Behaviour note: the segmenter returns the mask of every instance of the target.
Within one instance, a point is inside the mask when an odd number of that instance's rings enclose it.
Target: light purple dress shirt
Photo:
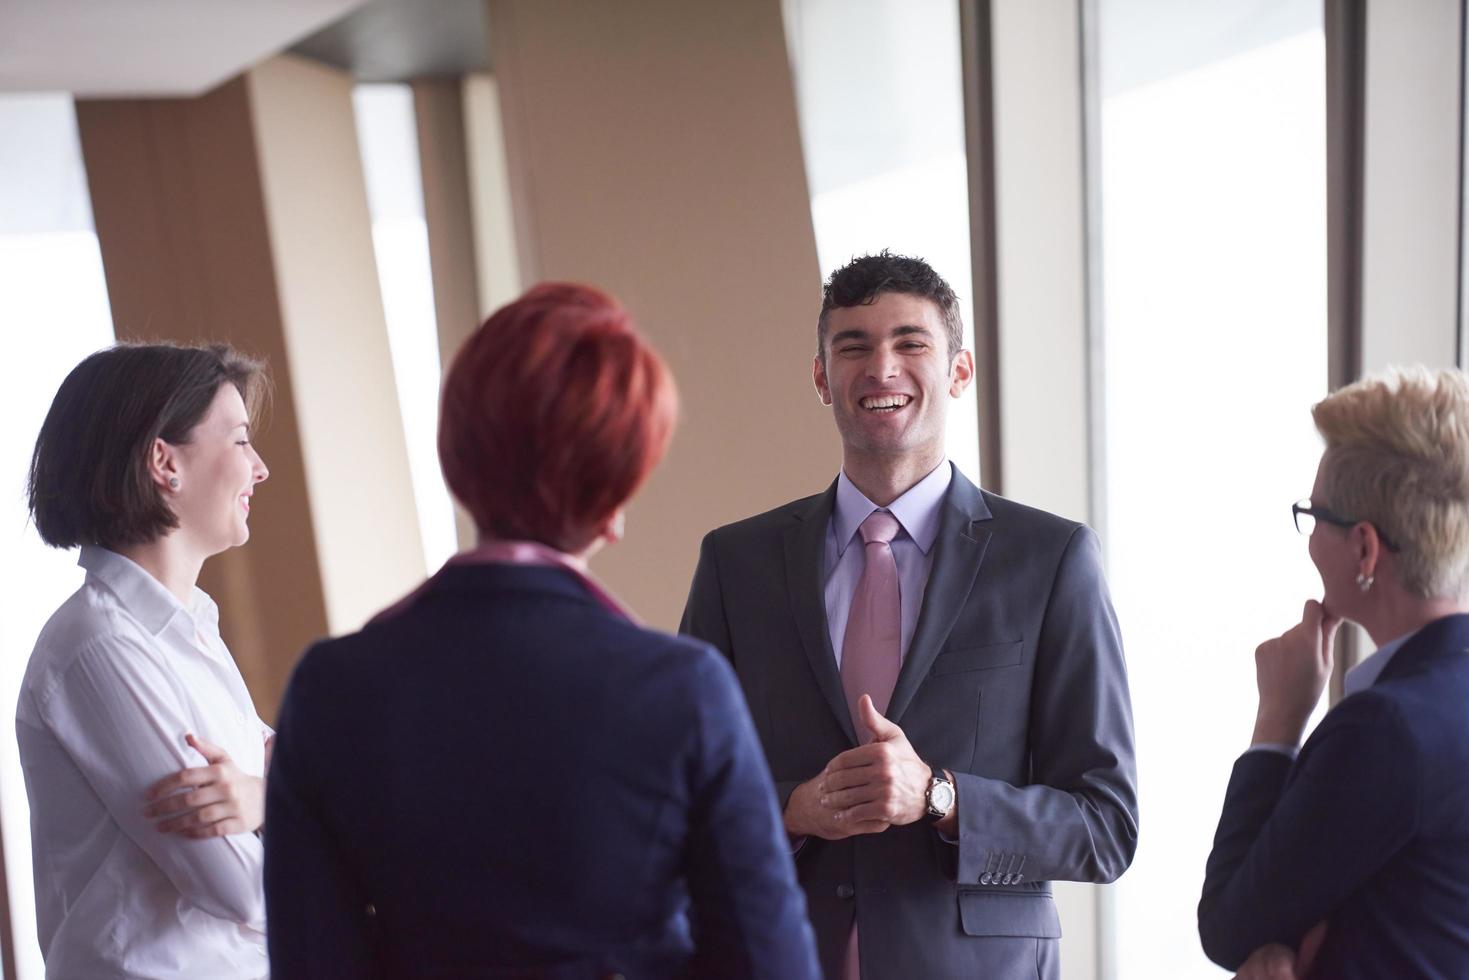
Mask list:
[[[932,550],[939,529],[942,504],[952,477],[952,466],[947,459],[887,507],[881,509],[852,484],[843,471],[838,478],[834,511],[828,525],[823,569],[825,576],[824,598],[832,650],[840,669],[845,631],[855,590],[865,565],[864,548],[852,546],[862,522],[875,510],[885,509],[897,519],[902,529],[890,544],[898,570],[900,595],[900,656],[905,659],[914,633],[932,563]]]

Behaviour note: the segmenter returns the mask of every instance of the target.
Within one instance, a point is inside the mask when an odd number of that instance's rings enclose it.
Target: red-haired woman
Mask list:
[[[475,520],[481,541],[358,634],[319,644],[303,657],[284,699],[269,786],[266,885],[273,978],[380,975],[394,977],[816,977],[814,948],[763,756],[734,674],[712,647],[642,628],[586,573],[587,556],[620,538],[623,508],[663,455],[674,424],[677,398],[667,370],[614,300],[587,287],[547,283],[494,314],[459,351],[445,383],[438,449],[449,487]]]

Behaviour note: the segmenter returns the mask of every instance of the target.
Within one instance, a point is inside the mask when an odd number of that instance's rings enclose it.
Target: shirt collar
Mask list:
[[[1365,690],[1375,683],[1395,655],[1418,631],[1413,631],[1388,642],[1349,670],[1344,677],[1343,686],[1343,697]]]
[[[869,500],[848,478],[843,470],[838,477],[833,521],[839,556],[843,553],[861,525],[874,510],[883,509],[889,511],[925,555],[930,550],[938,533],[942,503],[952,478],[952,467],[946,458],[934,470],[885,508],[880,508]]]
[[[78,564],[110,590],[126,610],[152,635],[159,635],[180,612],[195,617],[197,624],[217,629],[217,607],[208,595],[196,587],[193,591],[193,602],[187,608],[155,577],[128,558],[100,546],[86,545],[80,549]]]

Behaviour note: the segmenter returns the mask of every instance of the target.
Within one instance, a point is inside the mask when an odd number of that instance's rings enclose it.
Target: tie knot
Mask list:
[[[900,529],[900,522],[889,512],[879,510],[874,512],[860,525],[859,529],[865,544],[881,543],[888,544],[894,539]]]

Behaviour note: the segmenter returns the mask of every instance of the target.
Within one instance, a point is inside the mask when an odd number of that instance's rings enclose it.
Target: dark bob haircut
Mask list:
[[[235,385],[254,420],[270,390],[264,365],[223,345],[120,344],[87,356],[63,381],[46,416],[35,445],[28,477],[28,507],[41,538],[50,546],[64,548],[93,544],[112,549],[151,542],[179,525],[149,472],[149,454],[156,438],[175,445],[186,444],[223,384]]]
[[[828,316],[831,310],[873,304],[883,293],[898,293],[916,296],[933,302],[940,313],[947,332],[948,355],[952,359],[963,347],[963,325],[957,297],[950,285],[924,259],[892,254],[886,249],[877,254],[858,257],[833,272],[824,285],[822,306],[817,325],[818,357],[825,361]]]
[[[678,395],[665,364],[637,333],[627,312],[616,301],[592,287],[546,282],[496,312],[461,346],[444,383],[437,445],[447,485],[472,516],[482,537],[536,541],[564,551],[576,551],[591,543],[599,526],[629,500],[664,454],[675,424]]]

